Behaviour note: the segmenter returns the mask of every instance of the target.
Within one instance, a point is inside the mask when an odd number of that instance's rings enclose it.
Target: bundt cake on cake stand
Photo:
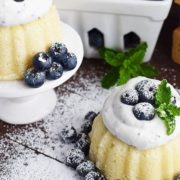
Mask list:
[[[66,24],[60,21],[57,11],[51,0],[23,0],[19,1],[15,0],[2,0],[0,3],[0,73],[0,119],[11,124],[28,124],[40,120],[52,111],[55,107],[57,98],[55,93],[54,88],[60,85],[73,76],[80,66],[83,59],[83,46],[80,37],[75,30]],[[24,75],[28,68],[30,68],[33,64],[33,57],[38,53],[48,51],[48,49],[52,44],[58,42],[66,45],[67,49],[75,54],[76,58],[76,66],[72,69],[68,71],[64,71],[60,79],[53,80],[47,80],[40,88],[32,88],[27,86],[24,81]]]

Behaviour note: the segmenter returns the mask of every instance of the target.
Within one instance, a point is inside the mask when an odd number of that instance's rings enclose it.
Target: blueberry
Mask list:
[[[68,51],[67,48],[64,44],[60,43],[56,43],[52,45],[49,49],[49,53],[50,55],[53,59],[53,61],[55,61],[59,63],[63,62],[62,61],[66,56]]]
[[[62,130],[60,135],[62,139],[65,143],[71,143],[75,142],[77,138],[77,134],[76,129],[72,126],[64,126],[66,127]]]
[[[46,78],[49,80],[54,80],[58,79],[62,76],[63,72],[63,68],[61,64],[55,62],[54,61],[52,65],[46,72]]]
[[[81,130],[81,132],[87,134],[89,134],[91,132],[92,128],[92,123],[94,122],[90,121],[85,121],[83,125],[82,123]]]
[[[38,70],[40,71],[44,71],[50,68],[52,64],[52,59],[48,54],[44,52],[39,52],[41,53],[38,53],[34,56],[33,61],[33,67]]]
[[[36,69],[32,68],[31,68],[26,71],[24,76],[25,82],[28,86],[35,88],[37,88],[43,85],[45,81],[45,72],[37,71]]]
[[[66,158],[66,162],[65,162],[67,166],[74,168],[75,168],[84,161],[85,161],[85,156],[83,152],[79,149],[71,149],[71,150],[67,152]]]
[[[150,80],[143,80],[139,82],[136,86],[136,90],[138,91],[139,95],[139,101],[142,102],[146,102],[150,103],[154,105],[155,103],[155,94],[157,90],[157,85],[153,82]]]
[[[94,171],[89,172],[85,177],[85,180],[105,180],[104,176],[99,173],[100,172]]]
[[[87,113],[84,118],[86,120],[93,122],[95,118],[97,115],[98,114],[92,111],[91,111]]]
[[[86,156],[87,155],[89,154],[90,142],[89,137],[85,134],[83,133],[79,135],[79,139],[77,140],[76,145],[77,148],[82,150]]]
[[[137,91],[132,89],[128,90],[127,90],[122,93],[121,98],[121,102],[128,105],[133,105],[137,104],[139,100],[139,96]]]
[[[175,180],[180,180],[180,174],[178,174],[175,178]]]
[[[148,121],[153,119],[155,115],[155,108],[149,103],[144,102],[140,103],[135,106],[134,105],[133,112],[134,114],[137,119],[142,120],[146,120]]]
[[[66,57],[62,60],[61,64],[65,70],[69,71],[70,70],[71,70],[75,68],[77,64],[77,58],[75,54],[73,53],[67,53]]]
[[[76,169],[76,170],[80,176],[84,177],[90,172],[94,170],[95,170],[95,164],[92,162],[88,160],[89,161],[85,161],[78,165]]]

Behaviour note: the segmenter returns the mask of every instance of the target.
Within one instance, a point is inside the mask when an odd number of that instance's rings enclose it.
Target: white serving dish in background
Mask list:
[[[104,36],[104,41],[105,47],[114,48],[125,49],[124,36],[129,33],[133,32],[139,36],[142,41],[146,41],[148,44],[148,50],[145,59],[146,62],[150,60],[156,44],[162,25],[168,14],[173,0],[149,1],[151,0],[55,0],[55,2],[58,7],[60,15],[62,20],[66,22],[76,29],[79,33],[82,39],[84,44],[85,54],[86,57],[97,57],[98,55],[97,50],[89,45],[89,39],[88,32],[95,28],[102,32]]]

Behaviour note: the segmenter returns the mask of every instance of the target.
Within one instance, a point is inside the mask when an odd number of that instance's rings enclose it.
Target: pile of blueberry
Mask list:
[[[156,84],[150,80],[142,80],[136,85],[135,89],[126,90],[126,91],[122,93],[121,98],[121,102],[128,105],[134,106],[133,108],[133,112],[135,116],[138,120],[144,120],[149,121],[153,119],[155,115],[155,96],[157,89],[158,88]]]
[[[90,142],[88,134],[89,134],[92,128],[93,121],[97,115],[95,112],[91,111],[86,114],[84,119],[85,121],[83,125],[82,124],[80,133],[77,133],[76,129],[74,127],[70,126],[66,126],[61,132],[61,138],[63,142],[68,144],[73,142],[75,146],[76,147],[67,152],[65,159],[67,159],[65,161],[66,165],[76,170],[80,176],[86,180],[105,180],[104,176],[100,173],[100,170],[96,167],[94,163],[88,159],[89,150],[90,146]]]
[[[69,53],[67,48],[64,44],[60,43],[54,43],[49,49],[47,53],[45,52],[40,52],[35,55],[33,59],[33,67],[29,69],[26,71],[24,76],[25,82],[28,86],[35,88],[37,88],[43,85],[46,79],[49,80],[56,80],[60,78],[63,74],[64,71],[69,71],[75,68],[77,64],[77,58],[75,54],[73,53]]]

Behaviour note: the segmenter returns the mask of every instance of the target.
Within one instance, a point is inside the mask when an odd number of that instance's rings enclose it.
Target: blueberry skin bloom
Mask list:
[[[139,100],[139,96],[137,91],[133,89],[129,89],[131,90],[127,90],[122,93],[121,98],[121,102],[128,105],[133,105],[137,104]]]
[[[83,162],[77,166],[76,170],[80,176],[84,177],[90,172],[94,170],[96,169],[94,168],[96,168],[94,163],[88,160]]]
[[[48,54],[44,52],[39,52],[41,53],[38,53],[34,56],[33,61],[33,67],[38,70],[40,71],[44,71],[50,68],[52,64],[52,59]]]
[[[75,169],[75,168],[85,160],[85,156],[83,152],[79,149],[71,149],[71,150],[67,152],[66,159],[66,165]]]
[[[75,142],[77,138],[77,134],[76,129],[72,126],[68,125],[70,126],[67,126],[62,130],[60,135],[62,139],[65,143],[71,143]]]
[[[46,78],[49,80],[54,80],[58,79],[62,76],[63,72],[63,68],[61,64],[55,62],[54,61],[52,65],[46,72]]]
[[[148,121],[152,120],[155,116],[155,109],[150,103],[142,102],[143,103],[139,103],[133,107],[133,112],[135,116],[138,120],[144,120]]]
[[[56,43],[52,45],[49,49],[49,53],[50,55],[53,59],[53,61],[60,63],[61,63],[66,56],[68,51],[66,45],[62,43]]]
[[[139,95],[139,101],[142,102],[146,102],[150,103],[154,105],[155,103],[155,94],[157,90],[157,85],[153,82],[150,80],[143,80],[139,82],[136,86],[136,90],[138,91]]]
[[[25,83],[30,87],[35,88],[37,88],[43,85],[45,81],[45,72],[39,71],[35,70],[37,69],[31,68],[27,70],[24,76]]]
[[[63,66],[64,70],[65,70],[69,71],[74,69],[76,67],[77,63],[77,58],[75,54],[73,53],[67,53],[66,57],[62,60],[61,65]]]

